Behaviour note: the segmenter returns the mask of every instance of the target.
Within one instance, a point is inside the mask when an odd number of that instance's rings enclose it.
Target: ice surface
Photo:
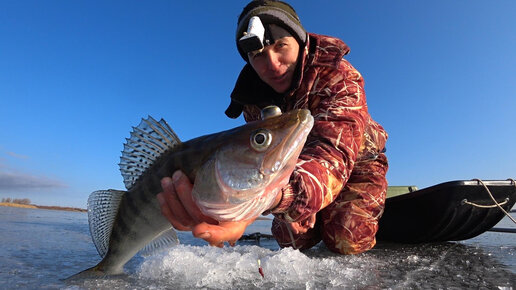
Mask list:
[[[86,214],[55,211],[0,208],[0,289],[194,289],[198,288],[209,289],[436,289],[516,289],[516,235],[490,232],[466,241],[433,244],[409,245],[380,243],[372,250],[359,255],[345,256],[332,253],[322,243],[305,252],[289,249],[279,249],[275,241],[262,241],[259,247],[252,241],[240,243],[235,247],[214,248],[184,232],[177,233],[182,244],[147,257],[136,256],[125,267],[126,275],[78,281],[66,284],[60,280],[94,265],[101,261],[89,236]],[[256,232],[268,233],[271,221],[260,221],[249,228],[249,233]],[[258,258],[265,274],[263,279],[258,271]]]
[[[188,288],[189,287],[216,289],[255,287],[260,288],[274,288],[279,289],[324,287],[329,288],[342,286],[350,283],[359,274],[358,270],[351,267],[346,267],[333,258],[311,258],[297,250],[289,249],[274,251],[256,246],[238,246],[231,248],[217,248],[193,246],[179,246],[159,255],[146,259],[142,264],[137,275],[142,279],[147,279],[155,282],[159,281],[164,284],[169,284],[171,280],[175,286]],[[263,279],[258,271],[258,259],[260,259],[264,275]]]

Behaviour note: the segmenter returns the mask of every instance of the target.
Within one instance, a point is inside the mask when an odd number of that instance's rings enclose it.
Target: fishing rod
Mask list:
[[[516,228],[492,228],[487,231],[494,232],[511,233],[516,233]]]

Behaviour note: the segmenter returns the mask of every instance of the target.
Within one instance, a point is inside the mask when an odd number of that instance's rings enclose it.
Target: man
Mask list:
[[[284,111],[300,108],[309,109],[316,120],[288,184],[267,213],[274,213],[272,232],[281,247],[289,246],[300,249],[308,249],[322,240],[330,250],[344,254],[355,254],[371,249],[375,244],[375,236],[384,206],[387,184],[385,176],[388,166],[384,150],[387,135],[383,128],[371,119],[367,109],[362,76],[344,57],[350,50],[340,39],[308,33],[304,30],[294,9],[283,1],[251,1],[243,10],[238,20],[236,40],[238,50],[247,63],[241,72],[231,96],[231,102],[226,112],[229,117],[236,118],[243,112],[247,122],[259,119],[261,108],[271,104],[278,106]],[[222,246],[225,241],[234,244],[252,221],[226,222],[218,223],[204,216],[193,202],[190,194],[192,185],[186,176],[180,172],[175,172],[172,179],[165,177],[162,181],[163,192],[158,195],[163,213],[176,229],[192,231],[194,236],[204,239],[214,246]],[[256,48],[245,43],[249,21],[259,19],[265,30]]]

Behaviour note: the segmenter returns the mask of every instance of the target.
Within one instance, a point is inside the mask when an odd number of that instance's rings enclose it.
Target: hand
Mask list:
[[[193,186],[187,176],[180,171],[176,171],[171,178],[166,177],[161,180],[163,192],[160,192],[157,196],[161,209],[162,214],[166,217],[175,229],[182,231],[191,231],[195,237],[205,239],[211,246],[223,247],[223,243],[226,241],[233,246],[242,235],[248,225],[252,223],[255,219],[235,222],[219,222],[203,214],[193,200],[191,193]]]
[[[316,214],[313,214],[304,220],[299,222],[287,223],[287,225],[291,230],[294,234],[303,234],[307,232],[310,229],[314,228],[314,227],[316,220]]]

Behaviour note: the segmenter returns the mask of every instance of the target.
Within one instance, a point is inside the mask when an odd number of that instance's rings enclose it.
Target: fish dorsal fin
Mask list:
[[[181,141],[163,118],[159,122],[150,116],[146,119],[143,119],[137,127],[133,127],[130,137],[126,139],[119,166],[124,180],[125,187],[129,190],[140,176],[166,151],[180,144]]]
[[[101,190],[91,193],[88,199],[88,218],[91,236],[94,243],[100,256],[104,257],[108,251],[110,238],[113,226],[118,210],[119,205],[122,198],[126,191],[111,190]]]
[[[152,241],[143,248],[139,253],[144,256],[148,256],[156,252],[179,244],[179,240],[177,236],[176,232],[172,227],[159,235]]]

